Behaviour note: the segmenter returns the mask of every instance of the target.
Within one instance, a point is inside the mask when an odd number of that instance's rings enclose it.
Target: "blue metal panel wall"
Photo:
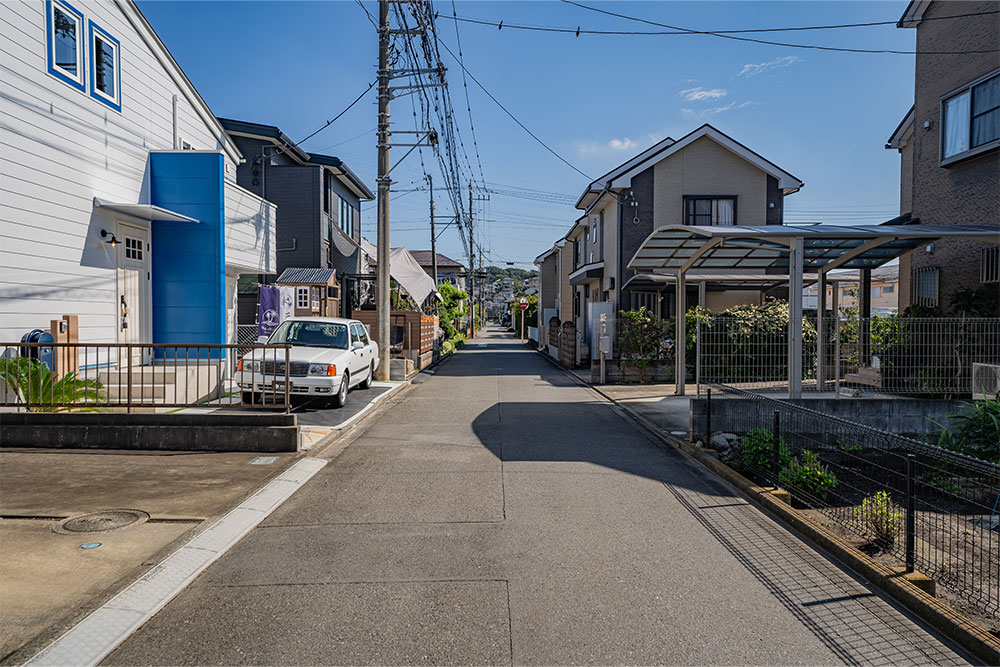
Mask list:
[[[225,251],[224,224],[224,156],[216,153],[182,152],[152,152],[150,156],[150,203],[198,219],[199,223],[152,221],[152,306],[153,342],[176,344],[221,344],[226,342]]]

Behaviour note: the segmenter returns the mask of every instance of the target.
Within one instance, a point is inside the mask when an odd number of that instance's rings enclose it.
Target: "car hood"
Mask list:
[[[289,352],[289,362],[318,363],[326,364],[335,363],[340,356],[349,352],[343,349],[298,346],[292,346]],[[269,361],[274,360],[280,362],[284,361],[284,350],[276,349],[274,350],[256,350],[249,356],[255,360],[264,360]]]

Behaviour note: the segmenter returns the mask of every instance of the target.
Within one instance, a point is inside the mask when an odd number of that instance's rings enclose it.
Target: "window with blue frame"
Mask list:
[[[47,22],[47,64],[49,73],[66,83],[80,90],[85,90],[85,74],[83,36],[83,15],[70,5],[62,0],[46,0]]]
[[[121,111],[121,99],[120,42],[90,20],[89,25],[90,65],[91,73],[90,82],[91,96],[118,111]]]

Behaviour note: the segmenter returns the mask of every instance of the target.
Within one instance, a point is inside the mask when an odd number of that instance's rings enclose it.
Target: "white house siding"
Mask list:
[[[271,273],[275,271],[275,230],[274,221],[276,213],[276,206],[228,180],[225,184],[225,252],[227,273]]]
[[[145,29],[131,7],[109,2],[72,2],[73,6],[121,42],[121,113],[91,97],[47,74],[45,4],[42,0],[4,1],[0,12],[0,342],[15,339],[28,329],[44,327],[64,314],[80,314],[80,339],[90,341],[115,341],[116,335],[114,252],[99,238],[100,230],[114,224],[116,217],[94,212],[92,200],[95,196],[111,202],[148,202],[148,150],[173,148],[172,95],[178,95],[178,135],[197,149],[219,149],[219,141],[198,98],[175,80],[139,32]],[[227,155],[226,174],[236,173],[232,155]]]

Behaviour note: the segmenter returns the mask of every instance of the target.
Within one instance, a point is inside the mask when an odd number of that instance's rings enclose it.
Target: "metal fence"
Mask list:
[[[763,395],[715,384],[711,388],[711,395],[737,399],[730,426],[739,438],[729,461],[759,484],[786,488],[797,502],[820,513],[826,521],[862,542],[862,549],[905,566],[908,571],[917,569],[987,614],[1000,617],[1000,466]]]
[[[802,325],[802,390],[839,392],[845,386],[867,391],[901,395],[970,396],[973,392],[973,364],[1000,365],[1000,318],[901,318],[894,316],[864,318],[804,317]],[[700,393],[703,386],[718,383],[749,390],[778,391],[787,388],[789,374],[788,325],[771,321],[721,315],[697,316],[689,358]]]
[[[231,345],[188,345],[109,343],[0,343],[0,407],[10,407],[31,412],[149,410],[219,404],[228,407],[261,407],[290,409],[291,378],[295,373],[295,364],[288,363],[290,346],[253,344]],[[249,358],[259,362],[257,373],[242,362]]]

